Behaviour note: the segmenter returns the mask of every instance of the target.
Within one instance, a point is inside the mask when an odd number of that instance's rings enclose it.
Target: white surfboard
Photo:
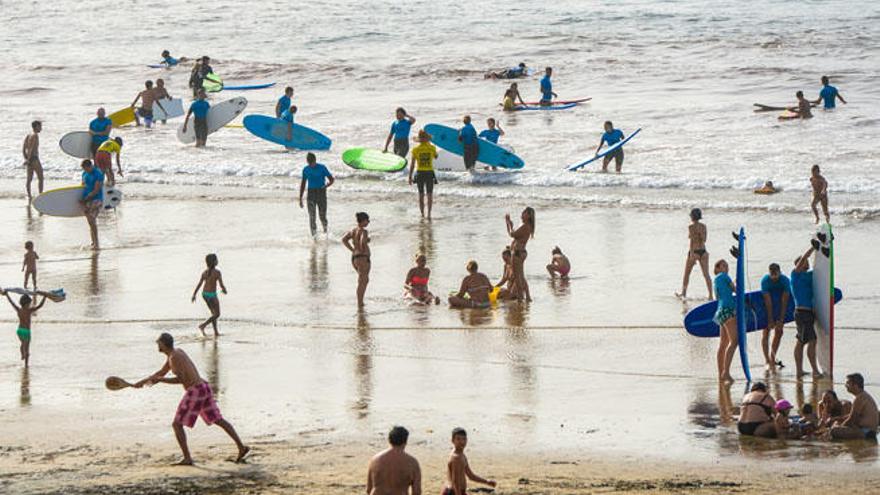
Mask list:
[[[833,264],[832,233],[830,224],[822,224],[817,231],[817,235],[824,235],[825,241],[814,255],[812,280],[815,320],[815,327],[817,335],[817,363],[824,374],[830,376],[833,369],[832,351],[833,347]]]
[[[47,191],[37,196],[33,201],[34,208],[40,213],[51,216],[68,217],[75,217],[84,216],[83,206],[81,201],[84,185],[75,185]],[[122,201],[122,193],[118,188],[105,186],[103,208],[107,210],[116,208]]]
[[[437,147],[438,156],[434,162],[434,168],[438,171],[452,171],[463,172],[467,170],[465,167],[463,157],[459,155],[452,153]],[[514,154],[514,148],[506,144],[498,144],[498,146]],[[478,161],[475,168],[480,169],[489,165],[482,162]],[[499,170],[507,170],[505,169],[499,168]]]
[[[4,291],[9,293],[32,296],[32,298],[38,296],[44,296],[54,302],[63,302],[66,298],[66,294],[63,288],[56,289],[48,291],[36,290],[30,290],[22,288],[5,288]]]
[[[153,120],[156,121],[167,120],[179,117],[184,116],[185,112],[183,106],[183,100],[179,98],[172,99],[163,99],[153,103]]]
[[[91,158],[90,148],[92,137],[87,131],[76,131],[65,134],[61,139],[59,144],[63,152],[76,158],[86,159]]]
[[[212,106],[209,110],[207,118],[208,134],[213,133],[222,128],[242,113],[247,106],[247,100],[243,97],[236,97]],[[178,140],[185,144],[190,144],[196,142],[193,118],[191,115],[185,133],[183,131],[183,123],[178,129],[177,134]]]

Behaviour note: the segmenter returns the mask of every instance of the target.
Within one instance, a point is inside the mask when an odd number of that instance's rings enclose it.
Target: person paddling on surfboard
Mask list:
[[[816,246],[811,246],[803,255],[795,259],[794,268],[790,275],[791,289],[795,304],[795,312],[794,317],[797,329],[797,338],[794,350],[794,356],[796,367],[796,374],[798,381],[806,374],[803,370],[803,354],[804,346],[807,346],[807,356],[812,368],[814,378],[819,378],[823,376],[818,367],[816,354],[817,336],[814,325],[815,319],[814,309],[813,278],[813,273],[810,269],[809,257],[815,252]]]
[[[391,128],[386,140],[383,152],[388,152],[389,145],[393,138],[394,144],[394,154],[406,159],[409,149],[409,139],[411,127],[416,121],[414,117],[407,114],[406,110],[402,107],[398,107],[395,112],[396,120],[392,123]]]
[[[716,276],[714,280],[714,290],[718,303],[717,309],[713,319],[720,328],[720,335],[719,346],[716,357],[719,380],[725,383],[732,383],[734,380],[730,374],[730,369],[734,355],[738,346],[737,324],[736,317],[736,303],[734,298],[735,286],[728,273],[729,268],[728,264],[723,258],[715,262],[714,271]]]
[[[551,80],[552,72],[552,67],[545,67],[545,76],[540,81],[540,88],[542,96],[540,102],[540,106],[548,106],[552,104],[552,99],[558,96],[552,89],[552,84]]]
[[[197,95],[197,100],[192,102],[186,115],[182,130],[185,134],[191,114],[193,117],[193,124],[196,138],[195,147],[205,147],[208,133],[207,117],[210,109],[210,104],[208,103],[206,93],[204,89],[199,89]]]
[[[600,142],[595,153],[597,156],[603,145],[606,144],[610,147],[623,140],[625,137],[622,131],[614,128],[611,121],[604,122],[604,132],[600,138]],[[624,158],[623,146],[614,151],[604,156],[603,159],[602,172],[606,172],[611,159],[615,159],[615,171],[620,174]]]
[[[777,366],[783,367],[783,362],[777,359],[777,353],[782,339],[786,313],[791,293],[791,283],[788,277],[782,274],[779,264],[771,263],[768,268],[768,272],[761,280],[761,291],[767,318],[767,325],[762,334],[762,348],[765,360],[765,369],[772,370]],[[773,331],[772,346],[770,342],[770,331]]]
[[[158,383],[179,384],[184,388],[185,393],[178,406],[172,425],[173,430],[184,458],[174,465],[191,466],[193,462],[188,446],[184,426],[192,428],[200,416],[207,425],[217,424],[233,440],[238,450],[238,455],[235,460],[236,464],[242,462],[251,450],[243,443],[232,425],[223,418],[214,398],[213,391],[208,383],[200,376],[196,367],[187,354],[181,349],[175,349],[173,336],[168,333],[162,333],[156,342],[160,352],[166,355],[166,361],[160,370],[134,384],[133,387],[140,388]],[[173,378],[165,378],[169,371],[173,374]]]
[[[161,54],[162,60],[161,64],[163,64],[169,69],[179,64],[180,63],[188,61],[188,57],[184,57],[176,58],[171,56],[169,50],[164,50]]]
[[[285,89],[284,94],[278,99],[275,108],[275,112],[276,118],[281,118],[282,113],[287,110],[291,108],[293,95],[294,95],[294,89],[288,85]]]

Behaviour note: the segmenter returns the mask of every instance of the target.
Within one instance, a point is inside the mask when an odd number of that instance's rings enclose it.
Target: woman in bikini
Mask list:
[[[440,299],[432,294],[427,287],[431,271],[426,265],[426,258],[424,254],[418,253],[415,258],[416,266],[410,269],[407,274],[404,286],[408,296],[423,304],[439,304]]]
[[[506,90],[504,95],[503,100],[502,106],[504,111],[512,111],[516,108],[518,99],[520,105],[526,105],[519,92],[517,83],[511,83],[510,87]]]
[[[740,434],[746,436],[754,436],[772,438],[776,436],[776,429],[773,417],[773,412],[775,404],[775,400],[767,391],[766,385],[760,381],[752,385],[749,393],[744,396],[740,409],[740,416],[737,427]]]
[[[705,224],[701,223],[702,213],[700,209],[696,208],[690,211],[691,223],[689,227],[689,234],[690,245],[686,260],[686,264],[684,272],[682,290],[676,295],[683,299],[687,297],[687,290],[691,273],[695,265],[699,263],[702,272],[705,280],[710,300],[713,296],[712,283],[708,268],[709,262],[709,256],[706,249],[707,231]]]
[[[530,207],[526,207],[521,214],[522,225],[514,229],[512,221],[509,214],[505,215],[505,219],[507,228],[508,235],[512,238],[511,246],[512,256],[512,264],[514,279],[512,291],[518,300],[524,297],[526,301],[531,302],[529,287],[524,272],[524,263],[527,256],[526,246],[529,240],[534,237],[535,225],[535,213],[534,209]]]
[[[484,309],[490,307],[489,295],[492,285],[490,281],[486,275],[478,272],[478,263],[472,260],[467,263],[466,267],[468,274],[462,281],[460,288],[457,294],[449,297],[448,301],[450,306],[454,308],[479,308]]]
[[[218,260],[216,254],[208,254],[205,259],[207,269],[203,272],[195,289],[192,295],[191,302],[195,302],[199,289],[202,288],[202,297],[211,313],[210,317],[198,326],[198,327],[204,337],[206,325],[212,325],[215,337],[219,335],[217,322],[221,314],[217,288],[218,284],[224,295],[228,292],[223,282],[221,272],[217,270]]]
[[[719,380],[726,383],[730,383],[734,381],[730,374],[730,367],[738,345],[736,311],[736,305],[734,297],[735,287],[733,282],[728,274],[728,263],[722,258],[716,262],[714,269],[715,274],[714,287],[718,303],[716,312],[713,319],[720,329],[720,335],[719,346],[716,357],[719,376]]]
[[[343,236],[342,241],[344,245],[352,254],[351,261],[354,269],[358,275],[357,289],[356,291],[358,307],[364,307],[364,297],[367,286],[369,282],[369,274],[371,267],[369,242],[370,242],[369,232],[366,229],[370,222],[369,215],[364,212],[358,212],[356,215],[357,226]]]

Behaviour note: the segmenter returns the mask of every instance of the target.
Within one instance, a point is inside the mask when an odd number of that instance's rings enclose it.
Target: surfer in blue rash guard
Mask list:
[[[820,378],[824,376],[819,371],[816,356],[817,335],[814,327],[815,317],[813,308],[814,300],[812,281],[813,273],[810,269],[809,258],[818,247],[818,240],[801,256],[795,259],[795,266],[790,275],[791,289],[795,304],[795,321],[797,329],[797,337],[794,352],[797,379],[800,380],[807,373],[803,371],[803,354],[804,346],[807,346],[807,356],[813,371],[813,378]]]
[[[767,327],[763,330],[762,341],[762,348],[765,360],[765,369],[772,370],[777,366],[783,367],[783,363],[776,358],[783,334],[785,315],[791,293],[791,284],[789,279],[781,273],[780,265],[771,262],[768,269],[768,273],[761,280],[761,291],[767,317]],[[772,346],[770,342],[770,331],[773,331]]]
[[[283,112],[291,107],[294,90],[292,87],[288,86],[285,90],[284,94],[278,99],[276,104],[275,111],[276,118],[280,118]]]
[[[597,156],[604,143],[610,147],[626,138],[621,130],[615,129],[611,121],[604,122],[604,132],[600,138],[600,142],[595,153]],[[620,174],[624,158],[623,146],[614,151],[604,156],[603,161],[602,172],[606,172],[612,157],[615,161],[615,171]]]
[[[720,337],[719,346],[716,357],[719,376],[719,380],[726,383],[732,383],[734,380],[730,374],[730,367],[736,350],[738,346],[736,313],[736,305],[734,297],[735,287],[733,282],[728,274],[729,266],[723,258],[715,262],[714,271],[716,276],[714,280],[714,290],[718,303],[717,309],[713,319],[720,329]]]
[[[554,92],[552,90],[552,84],[551,80],[552,72],[552,67],[545,67],[545,76],[540,81],[540,88],[542,95],[540,102],[540,106],[548,106],[552,104],[552,98],[559,96]]]
[[[389,145],[393,138],[394,144],[394,154],[404,158],[406,158],[409,152],[409,138],[411,127],[416,121],[414,117],[407,114],[406,110],[402,107],[398,107],[395,112],[396,120],[392,123],[390,131],[386,140],[383,152],[387,152]]]
[[[820,91],[819,96],[812,104],[818,105],[819,103],[824,101],[823,108],[826,110],[830,110],[836,108],[836,100],[838,99],[844,104],[848,103],[841,95],[836,87],[830,85],[828,76],[821,76],[821,82],[823,87]]]
[[[287,141],[291,141],[295,114],[297,113],[298,109],[295,105],[291,105],[288,109],[284,110],[280,115],[279,118],[287,123]]]

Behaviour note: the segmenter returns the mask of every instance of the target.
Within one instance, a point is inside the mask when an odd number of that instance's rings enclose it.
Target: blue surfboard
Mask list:
[[[326,136],[319,132],[294,122],[290,140],[287,139],[288,122],[280,119],[262,115],[248,115],[243,120],[243,126],[250,132],[260,138],[286,147],[304,150],[328,150],[333,142]]]
[[[747,347],[746,294],[746,274],[745,276],[747,258],[746,253],[746,240],[744,228],[741,226],[738,236],[738,250],[736,274],[736,293],[735,297],[736,305],[736,316],[738,345],[741,362],[747,382],[751,382],[751,376],[748,357]]]
[[[566,167],[567,171],[575,171],[615,151],[624,145],[641,131],[641,127],[621,141],[607,148],[603,151],[585,161]]]
[[[478,138],[479,144],[479,150],[477,160],[488,165],[502,168],[513,169],[521,169],[524,165],[524,161],[512,152],[484,139]],[[458,140],[459,130],[439,124],[428,124],[425,128],[426,132],[431,135],[431,139],[434,144],[444,150],[463,157],[463,146]]]
[[[514,111],[544,111],[563,110],[572,108],[578,105],[576,103],[567,103],[569,104],[547,105],[544,106],[540,105],[518,105],[513,108]]]
[[[222,90],[235,90],[239,91],[250,90],[255,90],[269,88],[275,86],[275,81],[270,83],[266,83],[247,85],[228,85],[224,84]]]
[[[704,338],[717,338],[720,334],[720,329],[714,319],[718,303],[717,301],[709,301],[689,311],[684,319],[685,330],[691,335]],[[762,292],[758,290],[745,293],[746,303],[746,312],[745,319],[747,332],[751,332],[766,329],[768,320]],[[794,321],[795,302],[790,296],[784,318],[786,324]],[[843,294],[839,288],[835,288],[835,304],[842,300]]]

